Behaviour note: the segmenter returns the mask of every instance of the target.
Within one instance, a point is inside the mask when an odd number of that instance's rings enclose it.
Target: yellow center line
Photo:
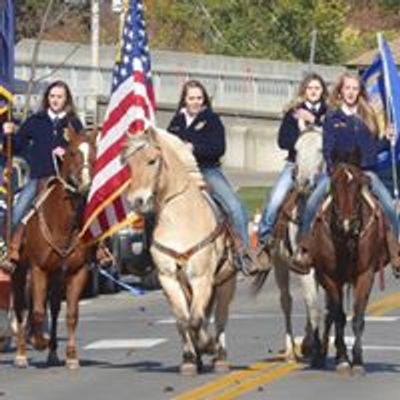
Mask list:
[[[382,316],[395,309],[400,308],[400,292],[396,292],[391,294],[390,294],[379,299],[371,304],[367,308],[367,314],[375,316]]]
[[[261,385],[267,384],[272,381],[283,377],[287,375],[292,371],[300,369],[304,367],[304,365],[297,363],[286,363],[276,368],[263,374],[254,378],[249,379],[242,383],[238,384],[234,387],[224,392],[220,395],[214,397],[210,397],[210,400],[228,400],[235,399],[239,396],[252,390]]]
[[[202,400],[206,399],[213,400],[228,400],[237,398],[237,397],[254,389],[258,386],[265,384],[288,375],[290,372],[301,369],[305,366],[300,363],[287,363],[277,362],[278,358],[269,361],[256,363],[249,365],[247,369],[231,373],[225,376],[212,381],[209,383],[189,391],[183,393],[174,399],[177,400]],[[381,316],[400,307],[400,292],[395,292],[379,299],[368,306],[367,311],[367,315]]]
[[[184,393],[175,398],[175,400],[191,400],[204,399],[208,396],[232,385],[238,384],[242,381],[250,378],[268,370],[276,365],[280,364],[281,362],[277,362],[276,359],[270,361],[255,363],[246,368],[246,369],[231,373],[208,383],[195,389]]]

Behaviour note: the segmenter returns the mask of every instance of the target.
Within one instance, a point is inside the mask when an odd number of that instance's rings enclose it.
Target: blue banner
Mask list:
[[[379,127],[382,133],[389,123],[393,126],[395,133],[394,160],[392,160],[391,150],[384,150],[378,156],[378,161],[376,167],[376,171],[390,167],[393,161],[398,162],[400,159],[400,79],[394,59],[389,46],[385,40],[381,37],[379,53],[370,66],[364,73],[362,77],[366,88],[370,103],[377,114]]]
[[[14,66],[15,62],[14,57],[15,31],[15,23],[14,0],[0,0],[0,114],[7,112],[9,103],[13,100],[14,84]]]

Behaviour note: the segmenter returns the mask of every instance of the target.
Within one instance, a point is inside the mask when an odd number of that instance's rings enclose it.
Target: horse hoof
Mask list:
[[[192,363],[183,363],[180,367],[180,371],[181,375],[186,376],[196,376],[198,371],[196,364]]]
[[[70,370],[75,370],[79,369],[80,365],[79,360],[77,359],[67,359],[65,364],[67,369]]]
[[[349,362],[345,361],[341,362],[336,365],[336,371],[340,374],[347,375],[345,374],[350,374],[351,370],[351,368]]]
[[[353,365],[352,370],[352,374],[355,376],[364,376],[366,373],[366,371],[363,365]]]
[[[27,368],[29,364],[26,356],[16,356],[14,360],[14,363],[15,367],[20,368]]]
[[[215,360],[214,363],[214,371],[217,373],[226,373],[230,371],[230,367],[229,363],[225,360]]]
[[[50,353],[48,356],[47,361],[47,365],[52,367],[56,367],[61,365],[61,362],[57,354],[55,353]]]

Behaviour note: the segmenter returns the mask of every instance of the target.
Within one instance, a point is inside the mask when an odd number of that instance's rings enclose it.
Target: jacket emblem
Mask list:
[[[200,121],[194,126],[194,130],[197,131],[198,131],[204,128],[207,122],[208,121],[202,120],[204,121]]]

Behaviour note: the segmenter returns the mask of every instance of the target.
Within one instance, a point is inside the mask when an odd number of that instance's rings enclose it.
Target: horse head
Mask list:
[[[129,190],[127,198],[133,210],[141,213],[145,213],[153,211],[155,204],[156,195],[160,187],[161,172],[163,161],[162,152],[160,147],[156,140],[154,130],[151,127],[142,133],[138,133],[133,135],[129,135],[122,156],[122,162],[128,165],[130,172],[130,181]]]
[[[62,155],[62,160],[59,172],[60,177],[77,192],[81,194],[84,194],[88,192],[91,183],[93,172],[93,167],[95,159],[95,142],[93,137],[84,133],[77,133],[71,128],[69,128],[67,139],[69,144]]]
[[[358,236],[361,223],[361,194],[363,186],[368,183],[368,179],[363,173],[359,166],[351,163],[340,162],[334,166],[331,181],[331,190],[333,202],[333,223],[337,231],[347,236]]]

